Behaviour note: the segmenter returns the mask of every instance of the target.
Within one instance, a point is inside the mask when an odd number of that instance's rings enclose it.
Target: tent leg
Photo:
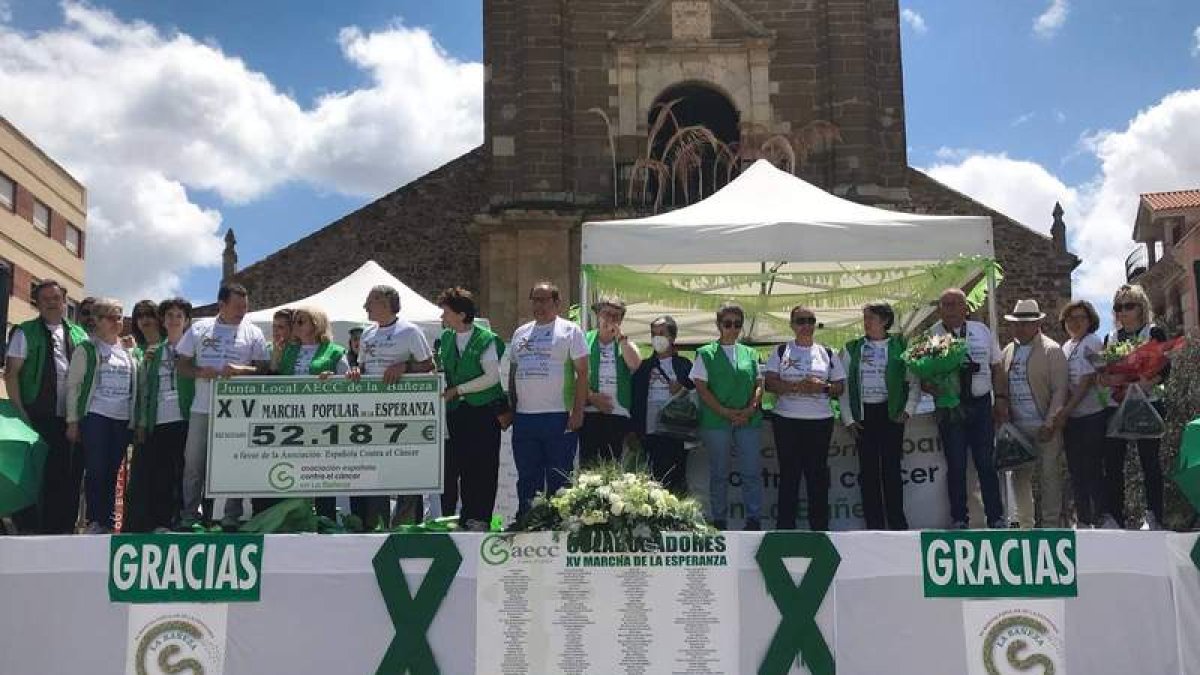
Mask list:
[[[998,326],[998,318],[995,295],[996,287],[996,281],[994,268],[989,266],[986,274],[988,307],[988,320],[989,326],[993,332],[997,330]]]
[[[589,304],[588,293],[588,277],[586,269],[581,269],[580,286],[580,294],[579,305],[580,309],[579,316],[579,322],[582,329],[586,334],[589,328],[588,323],[589,313],[588,308]]]

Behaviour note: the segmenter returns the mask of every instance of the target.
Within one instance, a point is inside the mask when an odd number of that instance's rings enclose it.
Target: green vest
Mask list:
[[[621,353],[620,344],[615,341],[612,345],[616,367],[617,383],[617,401],[623,409],[630,412],[632,405],[632,381],[629,369]],[[589,387],[592,392],[599,392],[599,382],[600,344],[597,330],[591,330],[584,337],[589,350]]]
[[[326,372],[335,372],[337,364],[346,352],[345,348],[333,342],[323,342],[318,345],[309,367],[309,374],[316,375]],[[286,375],[293,375],[301,345],[295,342],[289,342],[285,347],[280,359],[279,374]]]
[[[708,389],[723,407],[739,409],[747,406],[753,396],[758,378],[757,352],[751,347],[738,343],[736,353],[736,365],[731,363],[719,342],[712,342],[696,350],[697,358],[702,359],[708,376],[707,385]],[[702,402],[700,408],[700,424],[702,428],[721,429],[730,427],[730,423]],[[760,411],[756,411],[748,426],[758,426],[761,422],[762,416]]]
[[[904,411],[907,401],[908,389],[906,381],[906,367],[900,357],[906,349],[906,342],[901,335],[889,335],[887,339],[887,360],[884,376],[887,392],[888,417],[896,421]],[[860,373],[861,351],[867,339],[863,336],[846,343],[845,347],[849,357],[847,372],[848,391],[853,419],[857,422],[862,422],[862,410]]]
[[[99,364],[98,350],[95,343],[90,338],[77,346],[83,349],[86,359],[86,365],[78,399],[76,400],[77,419],[82,420],[87,414],[90,400],[94,392],[96,374]],[[142,351],[138,346],[128,351],[133,368],[132,375],[133,379],[130,384],[134,401],[129,412],[131,425],[137,421],[136,399],[138,393],[136,383],[139,375],[137,365],[142,357]]]
[[[26,356],[23,362],[19,378],[21,402],[35,403],[40,389],[48,346],[44,326],[40,318],[35,318],[19,325],[26,342]],[[71,344],[76,347],[88,341],[88,335],[82,327],[63,318],[62,324]]]
[[[504,355],[504,343],[495,333],[481,326],[476,325],[466,346],[461,355],[458,350],[455,331],[451,329],[444,330],[440,338],[438,359],[443,369],[448,386],[457,386],[475,379],[484,374],[481,358],[489,345],[495,344],[498,359]],[[502,398],[504,394],[501,385],[498,383],[482,391],[465,394],[447,404],[447,409],[454,410],[464,401],[472,407],[482,407]]]
[[[146,385],[142,387],[143,395],[138,426],[150,430],[156,426],[158,413],[158,401],[160,382],[159,375],[163,354],[167,352],[167,343],[164,339],[158,343],[144,371]],[[195,394],[195,378],[181,376],[176,369],[174,375],[180,413],[184,421],[188,421]]]

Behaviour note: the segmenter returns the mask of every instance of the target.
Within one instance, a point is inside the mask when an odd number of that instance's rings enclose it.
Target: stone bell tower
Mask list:
[[[637,215],[694,201],[722,185],[736,168],[762,155],[792,168],[799,175],[834,192],[872,203],[900,203],[908,201],[898,1],[892,0],[488,0],[484,1],[485,118],[488,205],[474,222],[481,246],[480,283],[485,314],[504,332],[528,316],[525,295],[532,282],[545,277],[557,281],[569,302],[577,302],[581,222]],[[657,156],[671,151],[670,131],[695,124],[708,129],[728,155],[723,166],[710,149],[707,157]],[[700,171],[692,186],[665,171],[668,161],[675,169]],[[636,203],[648,184],[659,193],[660,204]],[[668,104],[674,119],[666,125],[659,116]],[[661,165],[664,171],[636,181]]]

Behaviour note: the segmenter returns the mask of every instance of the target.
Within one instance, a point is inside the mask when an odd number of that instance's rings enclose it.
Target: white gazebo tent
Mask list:
[[[441,332],[441,311],[437,306],[414,291],[373,260],[369,260],[348,276],[313,295],[277,306],[252,312],[247,315],[250,320],[261,327],[268,336],[273,315],[278,309],[311,306],[322,309],[329,317],[334,340],[345,345],[350,328],[366,326],[369,322],[363,304],[371,288],[377,285],[387,285],[397,289],[401,300],[400,316],[420,327],[431,345]]]
[[[582,231],[582,293],[585,307],[601,294],[615,293],[629,304],[625,329],[631,334],[646,336],[651,318],[668,312],[679,322],[681,342],[707,342],[715,337],[714,309],[726,300],[738,301],[748,312],[744,339],[753,342],[779,342],[789,337],[788,312],[795,303],[813,307],[823,327],[826,344],[839,344],[835,339],[860,332],[861,304],[875,300],[891,301],[898,311],[896,330],[912,332],[931,311],[931,302],[942,288],[987,283],[990,324],[995,325],[992,222],[987,216],[935,216],[884,210],[841,199],[760,159],[717,193],[691,206],[646,218],[584,223]]]

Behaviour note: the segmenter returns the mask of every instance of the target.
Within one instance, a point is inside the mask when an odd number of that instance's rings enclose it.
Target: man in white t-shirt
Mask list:
[[[66,291],[57,281],[45,280],[33,287],[32,298],[38,309],[38,317],[13,328],[7,352],[5,383],[9,398],[16,411],[46,442],[49,448],[43,471],[43,480],[37,503],[13,514],[14,525],[22,532],[48,534],[69,534],[74,532],[84,465],[80,446],[69,441],[66,435],[67,372],[73,349],[88,339],[85,330],[65,318]]]
[[[986,324],[967,320],[969,310],[965,293],[957,288],[949,288],[941,294],[938,305],[940,320],[931,327],[930,333],[936,335],[951,333],[967,341],[968,358],[961,375],[960,408],[953,414],[940,415],[939,431],[947,461],[947,486],[952,521],[955,528],[968,528],[967,497],[967,463],[969,455],[976,469],[988,527],[1006,527],[999,481],[993,462],[995,425],[1008,420],[1008,379],[1001,364],[1002,356],[996,339]]]
[[[247,290],[239,284],[225,283],[220,288],[218,295],[218,316],[212,318],[196,319],[184,334],[176,348],[176,365],[179,376],[196,378],[196,391],[192,406],[186,442],[182,494],[181,524],[186,529],[199,518],[206,476],[210,412],[214,379],[269,373],[269,359],[266,340],[261,330],[245,318],[249,307]],[[240,521],[242,513],[242,499],[230,499],[226,503],[222,524],[233,528]],[[204,516],[212,520],[211,502],[206,502]]]
[[[514,333],[509,352],[510,363],[509,390],[515,415],[512,440],[514,460],[518,474],[518,518],[528,510],[537,492],[552,494],[565,485],[574,465],[578,430],[583,422],[583,410],[588,394],[588,353],[583,332],[578,325],[558,316],[561,303],[559,289],[552,282],[542,281],[530,288],[529,299],[534,320],[518,328]]]
[[[364,307],[372,324],[363,331],[357,365],[350,368],[346,377],[356,380],[362,376],[381,377],[385,383],[395,383],[406,373],[426,373],[434,370],[432,351],[422,331],[414,324],[399,317],[400,297],[396,289],[386,285],[371,288]],[[388,512],[388,496],[352,497],[352,511],[369,525]],[[403,495],[398,498],[395,513],[391,519],[396,522],[420,522],[425,518],[421,495]],[[440,501],[440,495],[436,495],[432,501]]]
[[[1023,528],[1040,527],[1060,527],[1063,484],[1066,478],[1061,468],[1063,459],[1063,437],[1058,414],[1067,400],[1069,376],[1066,358],[1059,344],[1041,332],[1043,316],[1035,299],[1018,300],[1013,312],[1003,318],[1010,323],[1014,340],[1003,349],[1003,365],[1008,377],[1011,420],[1037,447],[1037,460],[1012,470],[1018,520]],[[1034,498],[1032,489],[1035,465],[1041,465],[1038,473],[1040,518],[1035,520]]]

